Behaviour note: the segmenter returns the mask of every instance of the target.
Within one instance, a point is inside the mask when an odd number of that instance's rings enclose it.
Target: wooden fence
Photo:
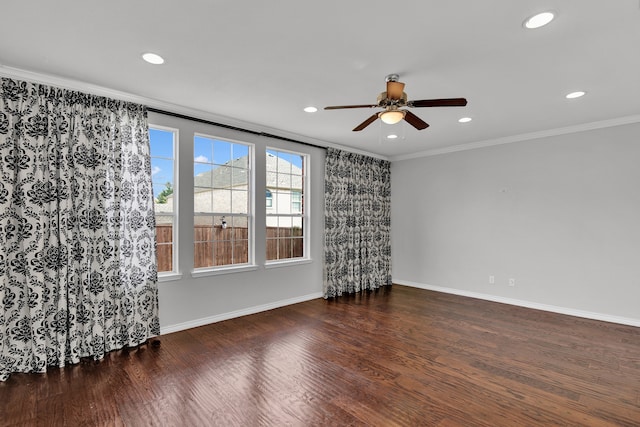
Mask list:
[[[205,226],[194,226],[194,268],[248,263],[248,229],[240,227],[228,227],[224,229],[218,225],[213,228]],[[266,260],[274,260],[300,257],[304,256],[302,230],[298,228],[288,228],[266,227]],[[172,225],[158,225],[156,229],[157,237],[157,249],[158,271],[172,271]]]

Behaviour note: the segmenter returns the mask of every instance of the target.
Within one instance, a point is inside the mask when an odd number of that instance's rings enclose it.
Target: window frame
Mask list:
[[[225,212],[217,210],[214,212],[202,212],[196,211],[195,202],[191,209],[192,223],[191,245],[193,246],[193,254],[191,262],[191,277],[199,277],[245,271],[254,270],[258,267],[255,262],[255,171],[255,144],[230,138],[215,135],[210,133],[194,132],[192,140],[192,176],[195,177],[195,142],[197,137],[233,144],[241,145],[246,147],[248,152],[247,173],[247,215],[230,212],[234,210],[230,205],[229,212]],[[216,265],[201,267],[195,267],[195,263],[196,259],[195,250],[196,241],[195,236],[195,218],[199,216],[212,218],[221,217],[226,217],[227,221],[231,218],[238,216],[246,218],[247,226],[247,263]],[[212,162],[215,160],[211,159],[211,165],[222,166]],[[192,192],[196,187],[194,182],[191,189]],[[211,187],[212,190],[216,187]]]
[[[265,255],[265,269],[296,264],[305,264],[311,262],[310,251],[310,211],[310,154],[272,146],[265,147],[265,189],[269,191],[268,184],[268,175],[269,171],[267,165],[267,159],[270,151],[290,154],[302,157],[302,186],[301,191],[297,192],[300,196],[301,214],[295,214],[291,213],[287,214],[270,213],[266,211],[269,207],[265,203]],[[268,239],[266,235],[267,223],[269,218],[274,218],[284,217],[295,218],[297,217],[302,219],[302,237],[303,257],[298,257],[267,260],[267,255]],[[290,197],[289,204],[289,208],[293,209],[293,197]],[[278,191],[271,191],[277,195]]]
[[[180,257],[179,256],[179,199],[180,195],[179,182],[179,155],[178,144],[180,136],[180,129],[168,126],[149,123],[148,126],[149,131],[153,129],[164,132],[169,132],[173,134],[172,149],[173,158],[164,160],[173,160],[173,182],[172,186],[173,190],[172,196],[173,207],[171,215],[163,213],[163,216],[170,216],[173,218],[172,223],[172,271],[157,272],[158,282],[180,280],[182,277],[179,266]],[[151,155],[151,138],[149,138],[150,148],[150,163],[152,163],[151,159],[155,157]],[[154,209],[154,218],[158,215]],[[156,261],[157,259],[157,249],[156,251]],[[154,207],[155,205],[155,197],[154,199]]]

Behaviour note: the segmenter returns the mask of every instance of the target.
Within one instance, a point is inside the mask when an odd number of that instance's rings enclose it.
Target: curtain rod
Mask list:
[[[220,123],[187,115],[182,114],[159,109],[151,107],[147,107],[148,111],[165,115],[197,122],[233,130],[249,133],[255,135],[267,137],[289,142],[300,144],[316,148],[324,149],[328,148],[322,146],[300,141],[285,137],[263,132],[254,131],[230,125]]]

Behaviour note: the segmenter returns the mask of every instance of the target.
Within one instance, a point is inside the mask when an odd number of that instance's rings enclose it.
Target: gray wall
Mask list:
[[[531,303],[640,321],[640,125],[638,123],[401,161],[392,162],[392,237],[394,281],[424,287],[440,287],[456,293],[462,292]],[[515,287],[507,286],[510,278],[515,279]],[[495,276],[495,284],[489,284],[489,275]]]
[[[181,188],[179,195],[179,225],[180,229],[179,244],[181,280],[159,283],[160,320],[163,333],[178,330],[311,298],[322,297],[323,230],[324,220],[323,211],[323,183],[325,150],[212,126],[191,121],[150,113],[149,124],[179,128],[179,159],[182,164],[179,170],[179,184]],[[193,170],[188,166],[193,160],[193,136],[195,132],[255,144],[256,210],[255,220],[256,228],[256,241],[255,252],[258,269],[253,271],[225,274],[196,278],[191,277],[193,249],[192,232],[193,223],[192,206]],[[310,248],[311,262],[307,263],[266,269],[264,265],[265,257],[265,198],[259,196],[264,194],[265,176],[265,147],[286,149],[311,155],[309,168],[311,191],[310,198],[304,198],[311,210],[310,227]]]

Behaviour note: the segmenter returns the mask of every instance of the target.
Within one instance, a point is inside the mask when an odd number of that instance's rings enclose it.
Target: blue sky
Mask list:
[[[150,128],[149,130],[151,153],[151,162],[154,198],[164,189],[167,182],[173,183],[173,159],[174,155],[173,150],[173,132]]]

